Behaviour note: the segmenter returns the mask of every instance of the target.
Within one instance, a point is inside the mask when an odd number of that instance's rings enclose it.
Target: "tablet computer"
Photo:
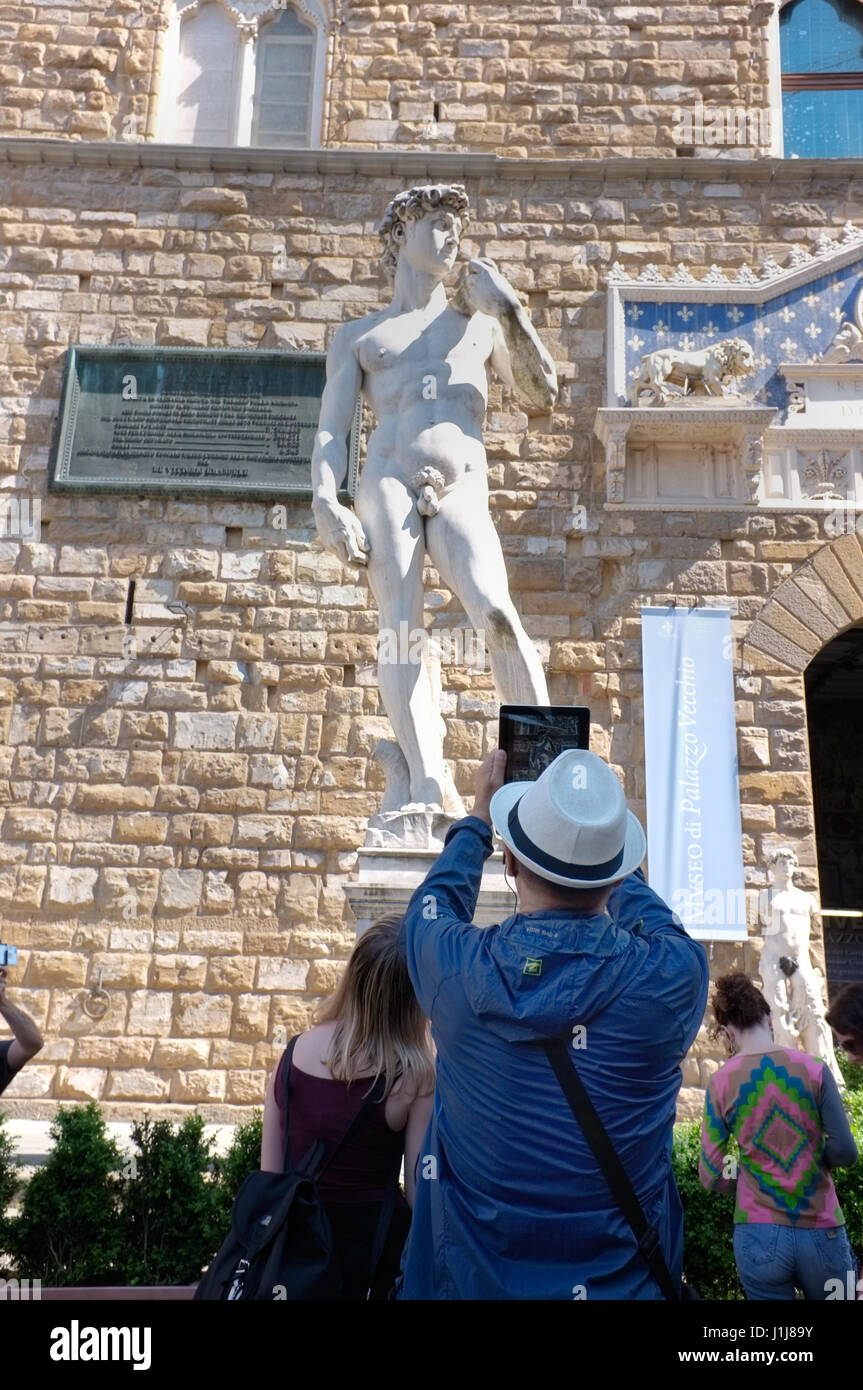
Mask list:
[[[571,748],[587,749],[589,745],[590,712],[588,707],[566,706],[501,705],[498,746],[507,753],[505,782],[535,780],[560,753]]]

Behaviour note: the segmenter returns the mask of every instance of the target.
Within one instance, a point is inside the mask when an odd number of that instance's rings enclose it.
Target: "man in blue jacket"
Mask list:
[[[708,988],[707,959],[638,870],[646,849],[644,832],[626,805],[619,779],[602,759],[583,749],[560,754],[536,782],[502,784],[505,755],[498,750],[478,770],[473,814],[453,825],[435,866],[414,894],[406,910],[401,942],[419,1000],[431,1020],[438,1057],[434,1111],[417,1167],[417,1193],[399,1297],[403,1299],[661,1299],[661,1293],[563,1095],[540,1040],[566,1036],[581,1077],[635,1188],[649,1222],[657,1227],[671,1277],[679,1285],[682,1259],[682,1211],[671,1168],[672,1127],[683,1059],[702,1021]],[[514,881],[519,911],[499,925],[485,929],[472,926],[484,861],[492,852],[492,824],[503,841],[507,872]]]

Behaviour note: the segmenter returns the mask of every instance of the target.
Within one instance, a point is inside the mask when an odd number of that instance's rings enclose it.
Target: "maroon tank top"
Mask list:
[[[321,1177],[317,1188],[323,1202],[348,1202],[381,1201],[398,1174],[403,1156],[404,1132],[391,1130],[385,1120],[386,1100],[373,1107],[367,1121]],[[338,1143],[359,1111],[371,1084],[371,1079],[360,1079],[349,1085],[336,1079],[311,1075],[291,1065],[289,1081],[290,1135],[292,1161],[299,1163],[317,1139],[322,1139],[330,1150]],[[285,1144],[285,1119],[282,1096],[284,1053],[276,1074],[275,1095],[279,1103],[282,1152]]]

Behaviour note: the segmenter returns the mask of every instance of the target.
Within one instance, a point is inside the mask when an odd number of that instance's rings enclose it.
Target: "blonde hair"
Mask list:
[[[384,1097],[389,1094],[397,1080],[404,1078],[417,1094],[426,1094],[434,1083],[434,1065],[428,1021],[420,1008],[398,942],[402,921],[401,914],[388,914],[375,921],[357,940],[336,990],[320,1011],[318,1022],[336,1022],[325,1062],[334,1078],[349,1083],[361,1076],[373,1075],[372,1085],[382,1075],[385,1079]]]

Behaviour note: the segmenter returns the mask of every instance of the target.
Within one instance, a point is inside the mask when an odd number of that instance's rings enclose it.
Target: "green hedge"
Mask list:
[[[40,1278],[44,1286],[68,1284],[185,1284],[195,1282],[226,1236],[234,1197],[245,1176],[260,1165],[261,1113],[237,1130],[226,1154],[216,1157],[199,1116],[190,1116],[176,1129],[169,1121],[146,1119],[132,1126],[133,1152],[124,1156],[110,1138],[97,1103],[59,1108],[50,1129],[55,1143],[47,1159],[25,1186],[17,1217],[9,1209],[21,1187],[21,1173],[0,1112],[0,1277]],[[742,1299],[733,1253],[733,1197],[708,1193],[699,1183],[700,1120],[691,1120],[675,1126],[673,1166],[684,1209],[684,1273],[704,1299]],[[853,1169],[836,1170],[834,1178],[853,1247],[863,1252],[863,1158]],[[847,1103],[859,1149],[863,1156],[863,1088],[848,1091]]]
[[[110,1137],[97,1103],[59,1108],[50,1128],[54,1144],[45,1162],[25,1185],[17,1217],[8,1211],[22,1181],[0,1113],[0,1277],[40,1278],[44,1286],[195,1283],[227,1234],[233,1196],[247,1173],[260,1165],[261,1113],[237,1131],[226,1155],[215,1159],[200,1116],[188,1116],[176,1130],[169,1121],[146,1118],[132,1126],[133,1152],[124,1156]]]

